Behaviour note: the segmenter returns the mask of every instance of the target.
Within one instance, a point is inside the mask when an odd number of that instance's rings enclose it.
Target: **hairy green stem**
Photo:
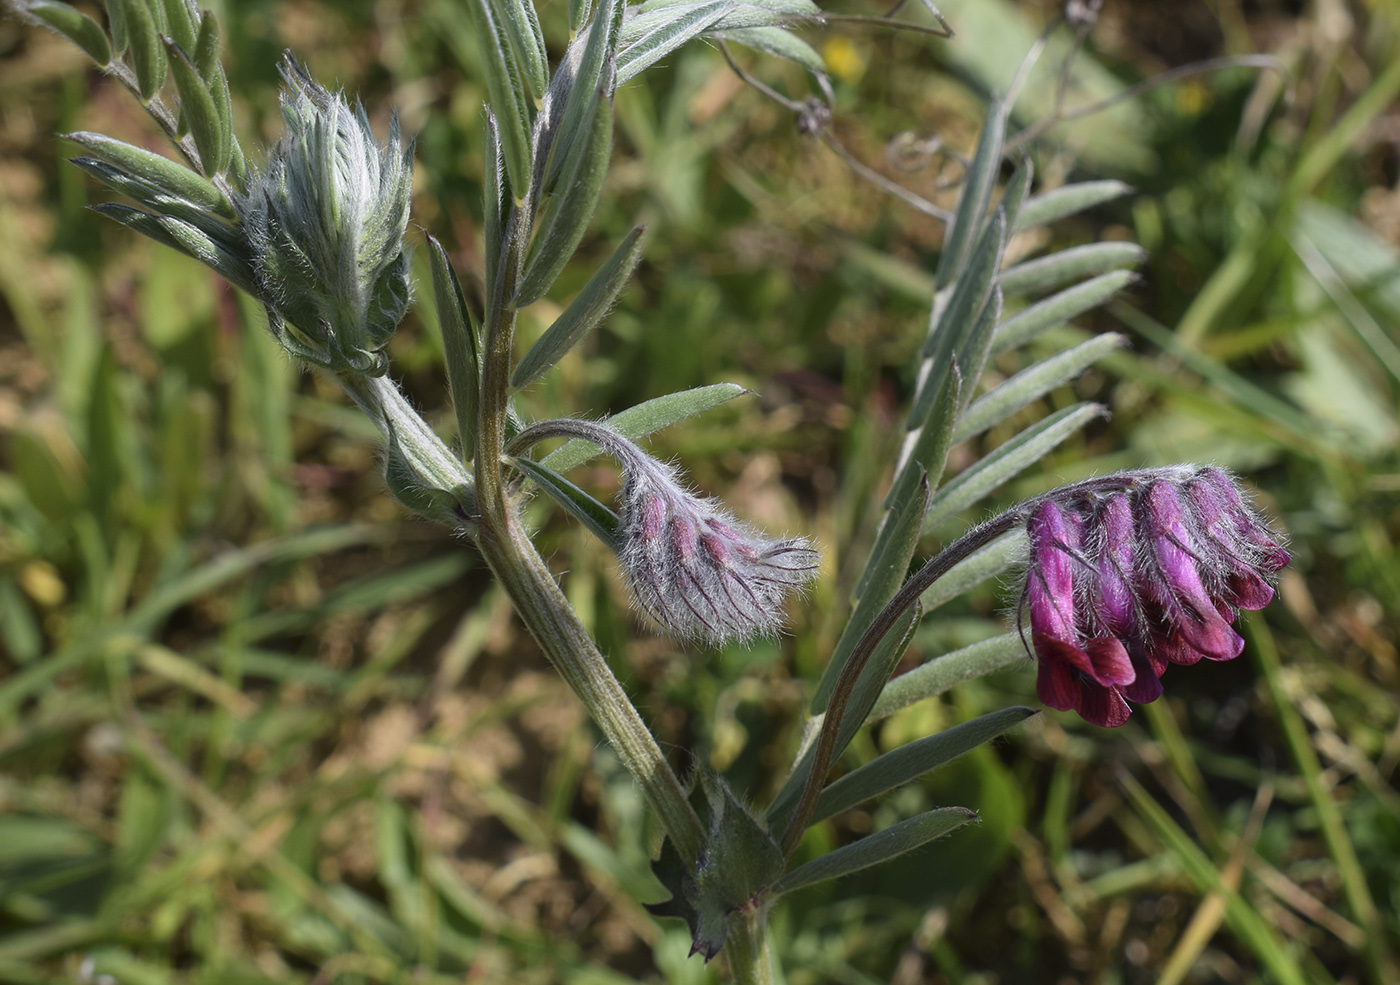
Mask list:
[[[703,828],[681,782],[606,661],[579,620],[523,528],[503,475],[503,458],[509,412],[509,381],[516,310],[508,301],[518,277],[530,223],[517,205],[508,221],[506,255],[502,257],[496,297],[489,299],[478,418],[476,473],[478,515],[473,534],[483,556],[551,663],[581,700],[639,786],[688,868],[694,865],[703,844]]]
[[[724,950],[734,981],[740,985],[773,985],[778,980],[767,928],[767,906],[740,909],[729,917],[727,937]]]

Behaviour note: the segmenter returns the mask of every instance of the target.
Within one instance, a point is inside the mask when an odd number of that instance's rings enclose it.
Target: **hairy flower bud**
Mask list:
[[[1038,504],[1028,520],[1031,556],[1024,601],[1030,609],[1031,642],[1039,662],[1038,694],[1047,705],[1062,710],[1075,709],[1086,720],[1102,726],[1120,726],[1129,716],[1128,700],[1147,704],[1161,694],[1160,678],[1169,664],[1191,665],[1203,659],[1229,661],[1241,653],[1245,642],[1231,627],[1240,609],[1261,609],[1272,599],[1271,577],[1290,561],[1278,538],[1244,502],[1231,476],[1217,468],[1180,468],[1129,473],[1092,480],[1051,493]]]
[[[722,643],[776,633],[783,624],[785,599],[815,577],[820,555],[805,538],[770,539],[753,531],[711,500],[695,496],[684,488],[670,467],[640,453],[627,470],[622,499],[622,549],[620,557],[636,599],[647,613],[678,636]]]
[[[614,543],[629,585],[640,607],[668,631],[680,637],[720,644],[776,634],[783,626],[785,601],[815,578],[821,555],[805,537],[771,539],[757,532],[712,501],[687,490],[673,467],[657,460],[607,424],[573,419],[540,422],[519,433],[514,443],[521,448],[549,437],[578,438],[597,444],[620,462],[624,473],[619,527]]]
[[[281,103],[287,130],[236,205],[251,243],[258,289],[278,339],[292,354],[332,370],[382,375],[388,365],[382,351],[407,309],[410,291],[408,258],[403,246],[412,180],[412,145],[403,145],[395,118],[386,145],[378,145],[362,106],[352,110],[341,95],[324,89],[289,58],[283,65],[284,88]]]

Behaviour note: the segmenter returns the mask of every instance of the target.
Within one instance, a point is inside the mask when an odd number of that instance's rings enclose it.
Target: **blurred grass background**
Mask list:
[[[97,198],[56,133],[90,128],[163,150],[137,105],[57,38],[0,20],[0,982],[712,982],[721,970],[689,958],[686,931],[647,917],[649,836],[639,798],[462,541],[402,517],[381,489],[372,432],[328,382],[289,366],[250,304],[196,264],[84,211]],[[1006,501],[1094,471],[1195,459],[1240,469],[1293,538],[1279,603],[1247,621],[1248,653],[1231,664],[1172,669],[1164,698],[1112,733],[1054,712],[880,803],[814,828],[807,848],[839,843],[940,803],[974,807],[984,822],[900,864],[794,895],[773,916],[789,982],[1394,983],[1400,935],[1400,559],[1400,3],[1110,0],[1075,71],[1071,104],[1110,95],[1161,70],[1224,53],[1274,52],[1290,75],[1235,70],[1194,77],[1055,130],[1032,147],[1041,184],[1116,176],[1139,192],[1011,247],[1014,255],[1099,239],[1137,239],[1153,253],[1140,284],[1047,345],[1093,330],[1127,330],[1135,345],[1035,411],[1092,396],[1115,414],[1002,495]],[[570,596],[677,762],[701,756],[758,799],[770,796],[797,739],[790,726],[837,633],[909,392],[942,227],[862,181],[697,45],[618,94],[619,143],[602,211],[559,295],[522,319],[527,343],[634,220],[652,229],[636,282],[598,336],[525,397],[534,414],[603,413],[679,388],[735,380],[760,394],[659,435],[652,447],[687,466],[698,485],[771,528],[813,533],[830,553],[827,571],[787,637],[746,650],[688,653],[639,631],[602,549],[537,503],[544,541]],[[251,1],[221,11],[241,132],[267,143],[278,134],[275,63],[284,47],[362,98],[382,131],[392,106],[419,140],[414,220],[445,240],[466,277],[478,270],[483,88],[466,22],[450,0]],[[835,76],[835,134],[854,155],[945,205],[993,89],[1002,86],[1055,5],[1031,0],[943,0],[956,41],[842,25],[811,33]],[[1029,664],[903,711],[854,744],[846,762],[1034,694]],[[391,346],[395,374],[443,429],[451,427],[431,312],[416,308]],[[1013,587],[990,585],[943,608],[914,644],[921,659],[997,632]],[[807,92],[796,68],[739,54],[752,72],[790,95]],[[1018,105],[1022,126],[1048,113],[1049,74]],[[1028,421],[1023,416],[952,456],[957,469]],[[562,50],[564,9],[541,9],[553,51]],[[950,151],[923,160],[909,148],[936,134]],[[606,491],[616,478],[603,466],[582,478]],[[1019,369],[1009,353],[990,381]]]

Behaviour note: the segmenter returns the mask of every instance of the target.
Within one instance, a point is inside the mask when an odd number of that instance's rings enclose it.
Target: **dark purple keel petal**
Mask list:
[[[1075,710],[1080,702],[1080,692],[1079,683],[1073,667],[1065,662],[1055,659],[1046,659],[1042,658],[1038,660],[1037,679],[1037,694],[1042,703],[1052,708],[1062,711]],[[1041,649],[1037,646],[1038,656]]]
[[[1101,637],[1087,641],[1083,647],[1092,665],[1092,676],[1100,684],[1113,686],[1130,684],[1136,679],[1136,670],[1123,643],[1118,639],[1110,637]]]
[[[1084,720],[1099,727],[1114,728],[1122,725],[1129,719],[1131,710],[1117,688],[1102,686],[1088,680],[1081,680],[1080,685],[1080,699],[1076,709]]]

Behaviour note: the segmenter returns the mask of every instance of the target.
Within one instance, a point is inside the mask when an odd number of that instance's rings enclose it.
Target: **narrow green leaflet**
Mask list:
[[[932,357],[935,368],[946,366],[949,358],[960,349],[970,324],[982,309],[990,293],[998,271],[1005,244],[1005,213],[1000,208],[992,220],[985,223],[972,255],[959,276],[946,306],[939,314],[937,325],[933,327],[923,347],[922,355]],[[916,403],[915,417],[919,414]]]
[[[825,710],[838,678],[860,639],[904,581],[920,536],[922,521],[930,500],[930,484],[926,474],[920,467],[909,470],[908,491],[902,490],[883,519],[876,545],[859,584],[860,592],[849,620],[836,645],[811,702],[810,710],[813,715]]]
[[[249,252],[246,239],[235,226],[195,204],[170,194],[165,189],[154,186],[125,170],[95,158],[83,156],[70,159],[71,163],[114,190],[134,200],[157,214],[167,215],[193,225],[211,238],[222,248],[236,255],[247,257]]]
[[[968,508],[1039,460],[1092,420],[1107,415],[1107,408],[1100,404],[1081,402],[1058,412],[1019,433],[942,487],[934,497],[924,524],[924,531],[930,532],[962,510]]]
[[[138,89],[143,100],[147,102],[157,94],[165,80],[168,67],[159,29],[153,15],[153,9],[142,0],[109,0],[109,6],[120,6],[130,46],[130,60],[137,79]]]
[[[993,712],[907,744],[880,756],[835,781],[822,792],[811,821],[815,824],[915,779],[1002,734],[1037,712],[1030,707],[1017,706]]]
[[[868,722],[877,721],[919,701],[940,695],[963,683],[1015,664],[1028,662],[1029,652],[1019,633],[1011,632],[942,655],[888,682],[867,717]]]
[[[1094,363],[1127,344],[1127,338],[1117,333],[1105,333],[1040,362],[1008,379],[969,405],[958,421],[953,434],[953,442],[958,443],[1003,421],[1016,412],[1052,390],[1073,381]]]
[[[904,611],[881,639],[870,656],[845,707],[833,751],[832,762],[844,750],[859,729],[867,722],[870,711],[878,700],[890,675],[911,642],[922,612],[917,603]],[[816,762],[817,742],[807,744],[767,812],[770,830],[784,830],[799,802]]]
[[[881,641],[857,679],[842,717],[832,760],[841,755],[857,733],[866,723],[867,717],[913,639],[923,615],[922,607],[916,601],[900,617]]]
[[[629,439],[637,440],[674,424],[752,392],[736,384],[720,383],[670,394],[640,403],[607,419],[606,423]],[[559,472],[564,472],[602,454],[602,448],[590,442],[576,439],[566,443],[541,460],[541,464]]]
[[[509,35],[490,0],[468,0],[465,6],[470,11],[482,56],[491,110],[495,115],[510,187],[516,200],[523,199],[529,184],[531,173],[530,113],[527,104],[526,85],[511,54],[511,44]]]
[[[621,85],[687,42],[703,33],[736,6],[728,0],[712,0],[686,9],[665,8],[654,13],[637,16],[624,23],[617,58],[617,84]]]
[[[1047,329],[1077,316],[1102,304],[1133,281],[1136,275],[1130,271],[1114,271],[1097,277],[1051,296],[1027,308],[1003,322],[998,328],[992,346],[993,355],[1023,344]]]
[[[94,132],[80,131],[66,134],[64,138],[79,144],[97,157],[121,168],[153,186],[164,189],[172,195],[232,219],[235,215],[232,203],[216,186],[190,169],[160,155]]]
[[[616,553],[619,549],[619,539],[618,534],[621,522],[617,514],[564,477],[540,464],[525,458],[511,459],[513,465],[532,479],[543,492],[586,526],[606,545]]]
[[[542,376],[603,320],[628,282],[642,252],[643,242],[643,227],[635,227],[614,251],[610,258],[596,271],[582,291],[527,352],[517,365],[511,376],[511,387],[517,391]]]
[[[551,100],[564,99],[552,144],[548,149],[541,189],[544,194],[552,194],[565,169],[565,159],[581,141],[579,135],[587,133],[595,116],[597,102],[600,95],[611,98],[611,85],[603,86],[605,70],[615,53],[626,0],[604,0],[594,14],[586,35],[574,41],[557,69],[551,87]]]
[[[575,35],[587,19],[591,9],[591,2],[587,0],[569,0],[569,21],[571,38]]]
[[[929,587],[919,599],[926,614],[989,578],[997,576],[1019,562],[1025,556],[1027,539],[1024,530],[1018,529],[1004,535],[955,565]]]
[[[231,146],[230,165],[235,171],[241,170],[236,164],[238,143],[233,134],[232,124],[231,95],[227,78],[220,60],[221,39],[216,17],[205,11],[200,22],[194,47],[186,49],[193,52],[192,61],[212,96],[220,120]]]
[[[1002,196],[999,207],[1004,211],[1008,226],[1014,228],[1016,217],[1027,199],[1034,176],[1034,166],[1029,158],[1022,158],[1013,173]]]
[[[180,109],[194,139],[204,171],[207,175],[217,174],[227,169],[231,158],[232,132],[226,128],[209,89],[184,50],[171,41],[167,46],[168,57],[180,101]]]
[[[108,202],[94,206],[93,210],[118,222],[148,237],[180,251],[204,263],[233,284],[248,293],[257,296],[253,272],[245,259],[230,252],[193,225],[169,216],[155,215],[117,203]]]
[[[994,101],[990,107],[974,158],[968,167],[955,216],[946,233],[943,251],[936,272],[936,286],[941,289],[960,276],[967,261],[967,255],[987,210],[1000,168],[1006,125],[1006,109],[1000,101]]]
[[[1133,242],[1101,242],[1065,249],[1044,257],[1026,261],[1004,270],[1000,275],[999,284],[1007,295],[1039,292],[1057,288],[1068,283],[1117,269],[1136,267],[1147,258],[1147,251]]]
[[[849,845],[837,849],[789,872],[774,887],[775,894],[780,895],[817,882],[834,879],[895,858],[948,834],[977,819],[976,813],[961,807],[946,807],[933,810],[898,823]]]
[[[548,63],[543,34],[532,0],[493,0],[497,17],[505,26],[519,68],[537,105],[543,96],[548,83]]]
[[[480,386],[477,327],[466,304],[458,279],[440,242],[429,234],[427,238],[434,292],[434,302],[442,335],[449,388],[457,424],[463,459],[469,462],[473,459]]]
[[[973,381],[979,380],[984,371],[998,322],[1003,309],[1003,293],[998,285],[993,288],[991,295],[986,301],[980,314],[967,333],[967,337],[959,348],[958,363],[961,378]],[[968,386],[962,395],[961,402],[971,401],[974,387]]]
[[[484,224],[486,295],[488,306],[497,298],[505,259],[502,250],[505,239],[504,224],[507,220],[508,210],[505,198],[505,163],[500,137],[500,127],[488,106],[485,110],[486,143],[484,157],[485,170],[483,195],[484,199]]]
[[[546,207],[512,303],[517,306],[529,305],[544,295],[572,256],[594,213],[611,156],[613,128],[613,106],[608,94],[612,88],[610,71],[604,74],[594,108],[595,112],[583,139],[563,153],[564,169]]]
[[[194,52],[197,38],[199,12],[185,0],[157,0],[162,3],[169,37],[187,52]]]
[[[814,74],[825,74],[825,64],[820,54],[805,41],[782,27],[756,27],[727,30],[711,30],[707,36],[740,44],[760,52],[797,63]]]
[[[1067,185],[1027,200],[1020,210],[1013,228],[1018,232],[1046,225],[1133,192],[1132,187],[1116,180],[1098,180]]]
[[[54,30],[66,37],[89,55],[98,66],[104,68],[110,63],[112,54],[108,39],[101,26],[87,16],[66,3],[60,3],[55,0],[29,0],[22,9],[38,18]]]

